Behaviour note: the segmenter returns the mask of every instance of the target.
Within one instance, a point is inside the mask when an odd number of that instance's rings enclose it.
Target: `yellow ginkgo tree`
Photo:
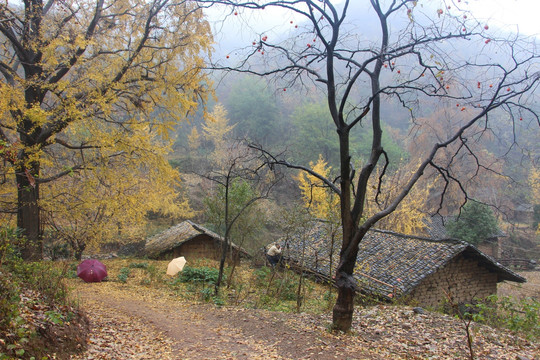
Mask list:
[[[329,266],[329,276],[335,268],[334,255],[338,249],[338,242],[340,231],[340,197],[331,189],[327,185],[321,178],[314,175],[317,174],[330,179],[332,168],[320,153],[316,163],[310,162],[311,173],[301,170],[296,179],[298,182],[302,197],[303,204],[311,217],[315,218],[320,225],[324,232],[328,240]]]
[[[3,2],[0,6],[0,132],[3,180],[1,184],[2,213],[16,213],[18,226],[28,240],[22,256],[27,259],[40,258],[44,228],[43,213],[55,228],[67,228],[68,214],[80,221],[84,218],[93,219],[94,224],[107,226],[111,223],[123,224],[136,223],[146,210],[180,213],[180,207],[175,203],[178,189],[178,177],[164,160],[170,145],[169,133],[176,122],[183,120],[207,95],[210,89],[203,69],[204,59],[211,50],[211,32],[201,10],[194,2],[182,0],[106,0],[56,1],[29,0],[24,2]]]
[[[429,196],[432,184],[425,182],[420,186],[412,188],[410,195],[403,200],[392,213],[378,222],[376,226],[380,229],[393,231],[405,234],[414,235],[421,234],[426,227],[425,218],[427,217],[429,208],[428,204]],[[383,184],[378,182],[378,176],[373,179],[366,189],[366,202],[365,207],[366,215],[369,216],[376,213],[387,206],[397,193],[410,174],[411,165],[404,164],[388,176],[390,180]],[[375,174],[380,175],[380,170],[377,170]]]
[[[304,171],[300,171],[297,178],[301,192],[304,205],[316,219],[328,221],[336,221],[339,217],[339,197],[327,187],[325,183],[318,178]],[[316,163],[311,162],[310,167],[313,171],[327,178],[330,177],[331,168],[320,154]]]

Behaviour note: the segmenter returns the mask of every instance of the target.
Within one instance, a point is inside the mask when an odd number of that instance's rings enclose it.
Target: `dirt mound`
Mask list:
[[[72,306],[65,306],[47,305],[42,301],[42,297],[37,291],[29,290],[23,290],[20,296],[21,300],[19,308],[20,324],[26,325],[14,325],[10,330],[0,335],[0,352],[16,358],[34,358],[39,359],[43,358],[70,359],[71,354],[85,352],[91,323],[85,313]]]

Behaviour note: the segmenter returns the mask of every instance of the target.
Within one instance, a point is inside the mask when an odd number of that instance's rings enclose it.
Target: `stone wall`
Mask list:
[[[501,256],[502,242],[500,238],[492,238],[477,245],[477,248],[484,253],[497,259],[501,258]]]
[[[483,298],[488,296],[497,292],[497,274],[489,272],[486,268],[479,266],[477,261],[470,259],[466,259],[463,255],[459,255],[445,266],[423,280],[410,295],[419,305],[429,307],[438,307],[444,304],[448,298],[445,292],[449,294],[455,303],[469,303],[475,298]]]
[[[211,259],[219,261],[222,253],[221,242],[206,234],[202,234],[184,243],[161,256],[162,259],[170,260],[177,257],[184,256],[187,262],[199,259]],[[232,264],[231,256],[229,253],[226,258],[228,265]],[[241,261],[237,257],[236,262]]]
[[[184,243],[178,247],[174,249],[174,257],[184,256],[187,261],[204,258],[217,260],[220,258],[221,250],[218,243],[211,237],[207,235],[200,235],[191,240]]]

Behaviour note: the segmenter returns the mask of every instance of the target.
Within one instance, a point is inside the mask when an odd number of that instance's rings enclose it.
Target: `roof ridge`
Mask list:
[[[376,229],[373,228],[367,231],[369,231],[392,235],[403,238],[415,239],[430,242],[439,243],[444,242],[448,242],[456,244],[471,245],[461,240],[453,238],[449,238],[435,239],[428,237],[414,235],[410,235],[399,233],[392,231],[388,230]]]

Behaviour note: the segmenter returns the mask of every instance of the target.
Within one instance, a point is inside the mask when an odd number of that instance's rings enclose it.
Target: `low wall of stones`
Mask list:
[[[497,292],[497,274],[489,272],[486,268],[479,266],[478,262],[460,255],[443,267],[423,280],[411,294],[411,296],[419,305],[429,307],[439,307],[448,301],[449,295],[455,304],[465,303],[470,303],[475,298],[484,298]]]

